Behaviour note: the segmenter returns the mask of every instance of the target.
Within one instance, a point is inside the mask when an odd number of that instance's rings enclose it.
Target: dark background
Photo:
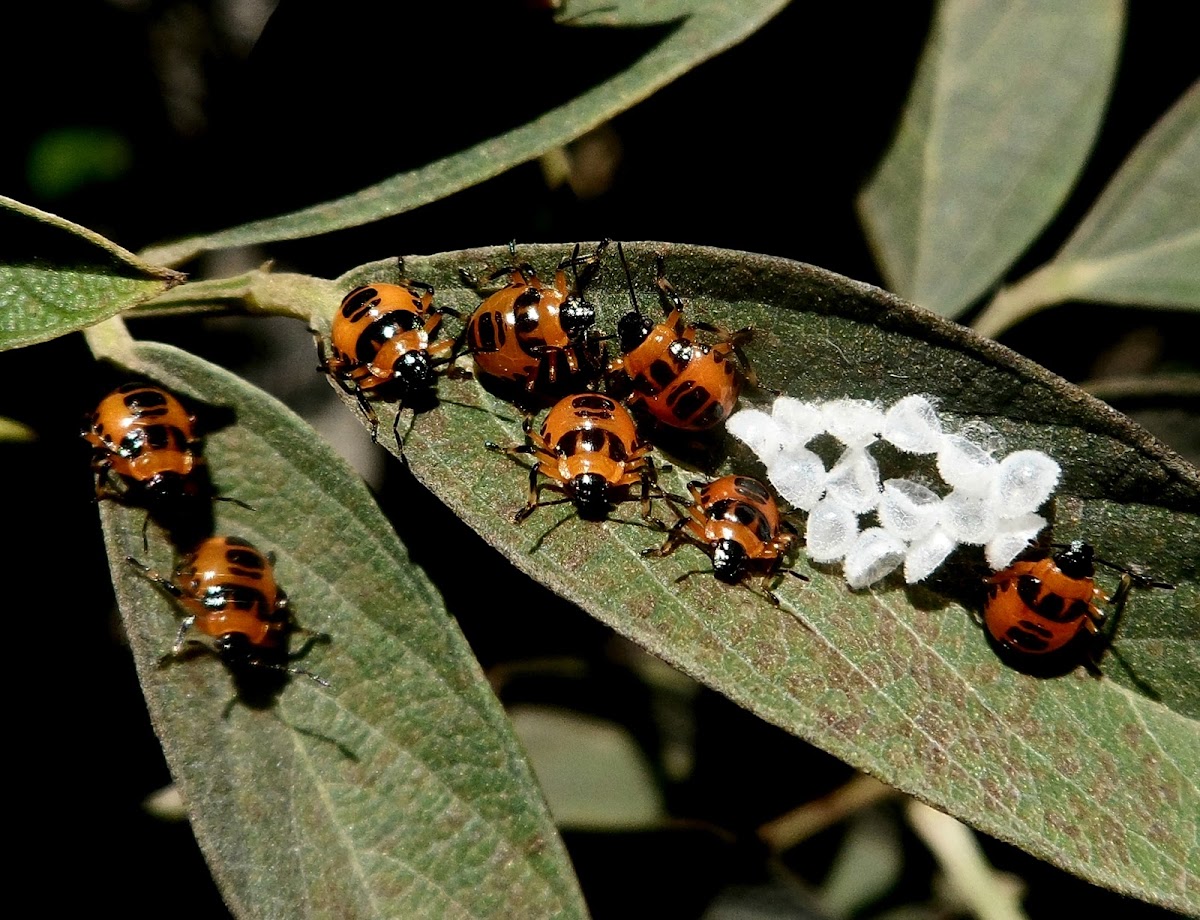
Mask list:
[[[0,191],[94,229],[131,249],[294,209],[345,193],[522,123],[637,59],[668,30],[562,29],[516,2],[378,4],[352,0],[329,4],[282,1],[257,41],[229,26],[228,3],[130,1],[28,4],[9,36],[2,68],[6,125]],[[370,259],[521,241],[660,239],[763,252],[808,262],[882,285],[853,213],[854,196],[890,140],[930,21],[928,4],[793,5],[749,40],[675,82],[583,143],[613,170],[591,193],[547,189],[539,165],[530,163],[434,205],[368,227],[255,251],[248,264],[275,257],[280,268],[331,277]],[[145,816],[140,802],[169,781],[115,617],[84,448],[76,435],[91,381],[90,359],[79,335],[0,356],[6,373],[0,412],[36,429],[36,443],[0,446],[19,540],[12,563],[22,635],[10,635],[9,696],[18,791],[14,888],[24,895],[34,867],[59,873],[61,882],[32,894],[48,912],[113,908],[129,915],[222,916],[224,908],[186,826]],[[752,841],[756,826],[847,781],[847,767],[703,690],[696,704],[696,770],[689,779],[664,788],[671,815],[694,822],[643,835],[570,834],[566,839],[596,915],[698,916],[718,889],[768,878],[765,856]],[[530,674],[505,684],[504,702],[549,701],[616,720],[653,753],[661,738],[649,714],[648,691],[607,629],[515,573],[389,459],[378,495],[406,538],[406,518],[437,534],[412,553],[440,586],[486,669],[553,655],[583,662],[579,677]],[[1012,272],[1016,278],[1051,256],[1134,144],[1196,76],[1192,33],[1166,4],[1132,6],[1119,78],[1095,155],[1062,217]],[[1002,340],[1071,380],[1110,370],[1138,373],[1195,368],[1196,320],[1177,314],[1067,304],[1021,325]],[[1064,898],[1079,915],[1113,908],[1129,918],[1167,914],[1104,892],[1000,843],[988,842],[993,863],[1028,880],[1030,916],[1050,918]],[[254,374],[269,338],[190,320],[140,324],[135,334],[173,340]],[[72,183],[56,186],[35,175],[45,140],[73,128],[110,150]],[[905,882],[878,907],[929,900],[932,859],[907,830]],[[836,828],[786,854],[789,870],[819,883],[840,837]],[[1182,450],[1195,449],[1194,418],[1159,400],[1120,408],[1152,410],[1158,433]],[[492,594],[529,599],[499,613],[453,584],[462,558],[476,559]],[[277,389],[302,411],[325,389],[317,375]],[[213,258],[186,267],[199,276],[222,273],[229,265]],[[453,557],[429,551],[430,543],[462,548]]]

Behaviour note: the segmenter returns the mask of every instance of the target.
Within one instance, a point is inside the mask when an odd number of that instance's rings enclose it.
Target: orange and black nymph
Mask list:
[[[642,555],[657,557],[669,555],[682,543],[690,542],[711,556],[714,577],[729,584],[737,584],[750,575],[757,574],[763,579],[765,596],[774,604],[779,602],[767,586],[780,568],[783,558],[797,537],[796,529],[781,516],[777,503],[768,488],[757,479],[740,475],[729,475],[710,482],[693,481],[687,486],[693,500],[686,514],[673,527],[661,547],[645,550]],[[792,572],[796,577],[805,578],[798,573]]]
[[[324,339],[314,330],[321,370],[355,398],[371,427],[372,440],[377,440],[378,420],[367,394],[404,401],[430,389],[434,385],[437,365],[452,361],[454,340],[433,341],[444,314],[458,315],[455,311],[433,308],[434,288],[412,280],[397,284],[375,283],[355,288],[344,297],[332,321],[328,354]]]
[[[115,499],[141,505],[185,547],[206,535],[211,524],[211,505],[214,495],[202,454],[202,439],[198,433],[196,417],[172,394],[158,385],[132,381],[107,394],[87,417],[80,433],[93,448],[92,469],[97,474],[96,493],[98,499]]]
[[[288,636],[297,629],[285,594],[276,581],[272,559],[245,540],[231,535],[208,538],[181,559],[170,578],[163,577],[130,556],[126,561],[176,600],[185,615],[168,658],[183,658],[194,646],[218,656],[232,670],[263,669],[302,674],[324,684],[323,680],[303,670],[289,667]]]
[[[521,395],[561,394],[564,388],[585,382],[601,374],[595,306],[582,295],[598,266],[598,261],[608,242],[604,239],[593,253],[583,256],[577,243],[572,254],[558,263],[552,285],[542,281],[529,263],[516,261],[515,247],[509,244],[514,263],[493,272],[492,280],[508,275],[508,284],[485,298],[466,323],[465,341],[480,374],[516,388]],[[468,283],[479,285],[473,274],[462,272]],[[567,268],[573,272],[573,284],[568,281]]]
[[[708,324],[685,322],[683,301],[665,277],[662,256],[657,259],[656,285],[663,305],[665,319],[657,323],[640,312],[622,248],[618,247],[625,267],[633,309],[618,320],[617,336],[622,354],[607,365],[609,379],[619,383],[624,379],[631,391],[628,400],[632,408],[641,407],[658,422],[670,428],[693,432],[708,431],[723,422],[734,409],[744,381],[755,379],[740,349],[753,335],[749,327],[730,333]],[[697,329],[715,333],[720,340],[711,345],[696,340]]]
[[[505,448],[489,442],[488,449],[513,455],[530,454],[536,460],[530,471],[528,502],[514,517],[517,522],[523,521],[542,503],[539,498],[539,475],[552,480],[550,487],[565,494],[574,504],[581,518],[592,520],[604,519],[614,504],[624,499],[629,487],[639,485],[643,518],[650,516],[651,492],[655,485],[655,469],[649,444],[641,439],[631,416],[619,403],[607,396],[596,393],[582,393],[563,398],[551,408],[539,431],[532,431],[533,416],[527,416],[524,427],[527,442],[523,445]]]
[[[1064,649],[1081,637],[1096,641],[1105,639],[1103,630],[1108,618],[1098,604],[1110,603],[1115,611],[1120,612],[1132,587],[1173,588],[1169,585],[1096,559],[1092,546],[1083,541],[1074,541],[1051,555],[1029,561],[1019,561],[986,579],[987,593],[983,614],[985,628],[1001,650],[1029,656],[1049,655]],[[1122,573],[1118,588],[1111,600],[1095,583],[1095,562],[1113,567]]]

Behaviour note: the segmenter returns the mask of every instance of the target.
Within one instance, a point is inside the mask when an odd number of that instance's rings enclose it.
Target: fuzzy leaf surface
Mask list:
[[[1200,910],[1197,847],[1200,763],[1200,473],[1127,418],[1009,350],[884,292],[813,267],[765,256],[659,243],[626,245],[643,310],[655,315],[654,254],[664,253],[668,277],[690,304],[689,319],[756,330],[747,351],[764,386],[804,399],[856,397],[891,403],[910,393],[933,394],[951,425],[986,422],[1007,451],[1045,450],[1062,464],[1064,475],[1051,511],[1055,541],[1086,538],[1103,557],[1141,566],[1177,589],[1136,591],[1097,678],[1081,666],[1054,678],[1032,677],[1001,662],[975,620],[987,571],[978,548],[961,548],[932,583],[909,589],[894,577],[865,592],[850,591],[838,569],[794,562],[812,581],[785,578],[777,585],[782,607],[710,577],[708,559],[690,547],[661,560],[641,556],[664,537],[640,521],[636,503],[623,504],[603,524],[580,520],[569,503],[540,508],[519,527],[511,519],[525,501],[527,473],[514,459],[484,449],[484,442],[519,443],[521,414],[475,380],[440,380],[440,405],[415,417],[404,450],[413,471],[459,515],[523,570],[639,644],[768,720],[933,805],[1101,885],[1182,910]],[[407,276],[437,286],[436,303],[470,314],[480,299],[459,280],[460,266],[484,275],[510,258],[504,248],[405,258]],[[610,331],[629,306],[621,267],[611,252],[587,294],[598,306],[600,328]],[[362,266],[338,280],[339,293],[363,282],[397,280],[394,260]],[[570,249],[566,246],[519,246],[518,257],[547,273]],[[763,474],[759,463],[729,438],[718,471]],[[678,493],[695,474],[677,457],[662,484]],[[392,405],[379,402],[381,442],[391,444]],[[338,293],[310,321],[327,329]],[[1116,575],[1098,581],[1111,592]]]
[[[180,273],[150,264],[98,234],[55,215],[43,211],[0,196],[0,237],[6,242],[0,260],[0,350],[46,341],[90,326],[161,293],[185,280]]]
[[[175,603],[124,561],[129,554],[168,574],[173,566],[171,549],[152,526],[149,558],[141,546],[142,511],[105,501],[101,509],[114,580],[149,709],[202,848],[231,910],[246,918],[447,916],[464,918],[587,916],[567,857],[508,722],[463,638],[423,574],[415,568],[361,481],[306,425],[275,400],[230,374],[168,346],[140,343],[124,353],[130,370],[201,402],[201,420],[216,413],[228,423],[207,435],[206,453],[219,494],[249,503],[253,511],[227,501],[216,504],[217,532],[237,534],[277,556],[276,575],[300,624],[329,636],[296,664],[329,681],[328,689],[298,674],[262,706],[239,701],[230,671],[211,654],[158,667],[171,645],[179,617]]]

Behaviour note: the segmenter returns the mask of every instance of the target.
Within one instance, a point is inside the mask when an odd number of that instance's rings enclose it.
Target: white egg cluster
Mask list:
[[[751,448],[766,467],[768,479],[783,498],[808,514],[806,541],[808,556],[816,563],[842,562],[847,583],[854,588],[867,587],[903,564],[905,580],[912,585],[930,576],[959,544],[983,545],[987,562],[994,571],[1007,567],[1048,523],[1036,511],[1051,495],[1062,473],[1058,463],[1042,452],[1022,449],[999,460],[970,436],[970,427],[948,434],[929,397],[911,394],[885,409],[873,401],[854,399],[808,402],[781,395],[769,412],[746,408],[729,417],[728,431]],[[880,440],[907,454],[932,456],[931,480],[939,476],[947,488],[944,495],[911,478],[882,478],[878,462],[869,449]],[[845,447],[830,470],[807,445],[820,435],[830,435]],[[859,518],[873,514],[874,525],[863,528]]]

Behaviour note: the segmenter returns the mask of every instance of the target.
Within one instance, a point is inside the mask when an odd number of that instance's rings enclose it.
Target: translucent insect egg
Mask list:
[[[772,416],[786,434],[793,445],[805,445],[818,435],[824,432],[825,421],[822,411],[814,405],[792,397],[780,396],[775,400],[772,410]]]
[[[1037,514],[1030,513],[1011,518],[1002,519],[998,522],[997,531],[985,546],[985,558],[992,571],[998,571],[1007,568],[1021,552],[1034,541],[1047,523],[1046,519]]]
[[[730,434],[747,445],[765,465],[770,466],[772,462],[792,440],[787,433],[773,417],[765,412],[752,408],[739,410],[728,418],[726,425]]]
[[[810,510],[825,493],[827,472],[822,461],[818,455],[804,447],[792,447],[779,453],[771,463],[767,464],[767,477],[780,496],[797,508],[806,511]]]
[[[991,485],[991,500],[999,512],[1009,517],[1036,511],[1053,493],[1061,475],[1061,466],[1043,452],[1031,450],[1021,450],[1008,455],[1000,462],[998,471]]]
[[[819,502],[809,513],[806,531],[806,544],[808,556],[816,563],[829,563],[841,560],[853,544],[858,535],[859,527],[857,514],[837,500],[827,497]]]
[[[899,539],[911,542],[922,539],[938,525],[941,513],[941,498],[929,488],[914,481],[906,479],[891,479],[884,483],[883,493],[877,510],[881,525]]]
[[[987,451],[972,441],[959,435],[949,435],[944,438],[942,446],[937,455],[937,468],[942,479],[954,489],[977,494],[987,493],[997,472],[998,463]]]
[[[847,582],[852,588],[859,589],[866,587],[890,573],[905,559],[907,545],[883,529],[876,527],[861,532],[846,554],[844,561],[844,572]]]
[[[873,402],[860,399],[838,399],[824,404],[821,408],[821,415],[824,422],[824,430],[850,448],[865,448],[876,440],[883,426],[884,416],[882,410]]]
[[[944,438],[942,424],[933,405],[925,396],[911,395],[898,400],[885,414],[882,427],[882,438],[901,450],[915,454],[935,453],[940,450]]]
[[[909,585],[923,581],[936,571],[958,544],[941,527],[937,527],[922,538],[910,544],[905,558],[904,571],[905,580]]]
[[[998,528],[999,518],[988,498],[966,491],[956,489],[944,498],[941,504],[941,526],[947,534],[958,542],[975,545],[985,544],[993,538]]]
[[[875,459],[865,449],[852,447],[846,449],[829,473],[826,482],[827,495],[838,500],[856,513],[862,514],[877,508],[882,490],[878,465]]]

